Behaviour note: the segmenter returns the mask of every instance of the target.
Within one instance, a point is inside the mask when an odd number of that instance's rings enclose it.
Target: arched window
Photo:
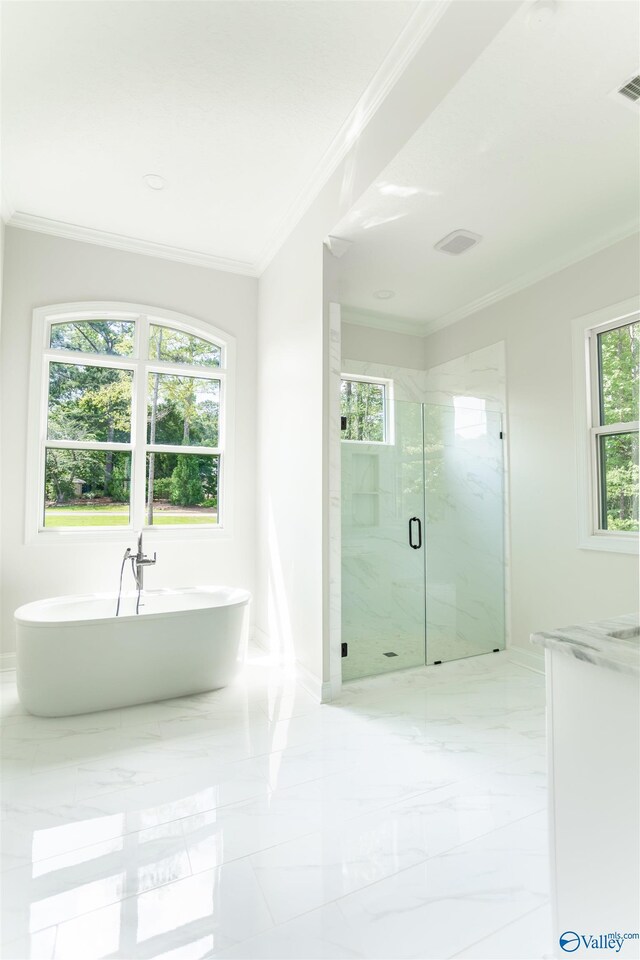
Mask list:
[[[127,528],[220,528],[226,519],[225,475],[228,451],[227,436],[233,338],[175,314],[132,305],[91,303],[38,309],[34,314],[34,377],[39,395],[37,469],[29,472],[37,475],[37,528],[39,532]]]

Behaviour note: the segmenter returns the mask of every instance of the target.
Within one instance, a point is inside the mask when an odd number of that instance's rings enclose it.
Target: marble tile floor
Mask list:
[[[475,958],[538,960],[551,955],[547,856],[543,678],[512,664],[504,653],[348,683],[339,702],[320,706],[298,685],[293,674],[254,649],[241,676],[231,687],[205,695],[72,718],[47,720],[28,716],[18,704],[13,673],[5,671],[2,677],[2,957],[6,960],[39,960],[255,958]]]

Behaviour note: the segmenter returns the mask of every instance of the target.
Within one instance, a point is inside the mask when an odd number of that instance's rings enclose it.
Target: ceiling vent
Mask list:
[[[635,103],[640,100],[640,75],[637,75],[628,81],[625,85],[618,89],[618,93],[632,102]]]
[[[481,236],[466,230],[456,230],[443,238],[433,246],[434,248],[443,252],[453,255],[460,255],[481,241]]]

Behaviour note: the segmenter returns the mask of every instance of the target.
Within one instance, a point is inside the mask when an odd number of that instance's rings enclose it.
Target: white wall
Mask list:
[[[322,674],[323,598],[323,407],[322,380],[323,362],[322,243],[313,230],[297,230],[259,282],[258,482],[259,566],[261,575],[256,617],[258,639],[291,660],[297,660],[310,677],[319,680]]]
[[[2,475],[3,651],[14,650],[13,609],[20,604],[38,598],[78,592],[102,591],[116,588],[121,554],[132,538],[124,533],[122,541],[105,543],[91,536],[91,543],[24,542],[27,402],[32,314],[34,307],[63,302],[95,300],[118,300],[151,305],[182,313],[231,333],[237,338],[235,508],[233,537],[213,541],[180,539],[155,543],[150,532],[144,547],[158,550],[158,564],[146,575],[149,587],[218,582],[255,589],[255,447],[257,283],[255,279],[10,228],[5,233],[5,262],[2,335]]]
[[[2,309],[4,266],[5,232],[5,224],[2,215],[2,199],[0,195],[0,339],[2,334]],[[2,543],[4,538],[1,522],[0,524],[0,651],[2,651],[3,623],[2,625],[1,595],[3,578]],[[2,479],[1,479],[4,456],[4,444],[1,419],[2,408],[0,399],[0,504],[2,493]]]
[[[638,608],[638,561],[633,555],[578,549],[576,450],[576,434],[573,415],[572,346],[572,319],[637,295],[640,287],[638,237],[623,241],[461,321],[429,336],[426,341],[427,366],[432,367],[500,340],[506,342],[510,492],[511,596],[511,645],[529,651],[528,637],[532,631],[630,612]]]
[[[425,370],[425,342],[423,336],[416,336],[343,321],[341,333],[343,358],[420,370]]]

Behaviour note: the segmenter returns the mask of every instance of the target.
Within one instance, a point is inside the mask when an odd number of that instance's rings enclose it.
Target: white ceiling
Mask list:
[[[236,2],[11,2],[2,4],[3,132],[3,189],[12,211],[186,249],[252,266],[259,263],[286,215],[312,179],[315,169],[418,5],[414,2],[352,0],[337,2]],[[150,172],[166,178],[166,190],[150,191],[141,178]]]
[[[339,262],[342,302],[353,307],[352,320],[424,333],[455,319],[638,229],[640,198],[640,105],[630,106],[614,91],[640,70],[639,4],[614,0],[558,3],[555,18],[535,26],[530,19],[531,4],[523,5],[334,232],[354,243]],[[435,251],[432,246],[445,235],[461,227],[482,235],[481,244],[458,257]],[[372,296],[380,287],[395,291],[395,298],[383,301]]]

